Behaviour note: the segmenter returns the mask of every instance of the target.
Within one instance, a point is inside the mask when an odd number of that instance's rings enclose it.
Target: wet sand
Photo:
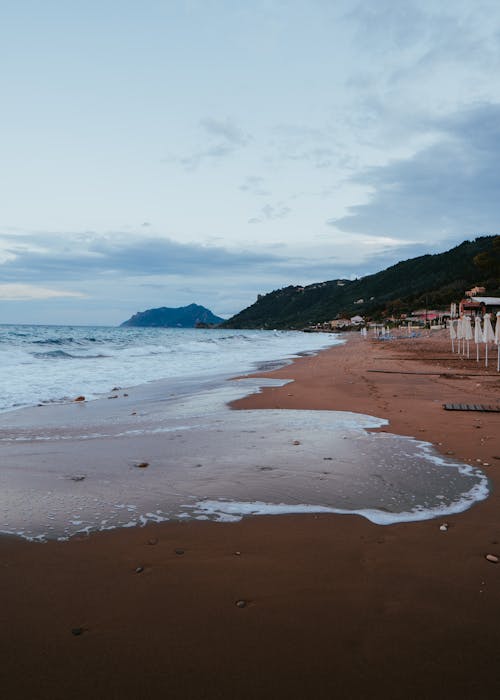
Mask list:
[[[346,410],[389,419],[386,431],[424,439],[467,463],[483,464],[494,488],[489,498],[462,514],[447,517],[448,531],[440,531],[441,519],[379,527],[357,516],[316,515],[255,517],[236,523],[176,522],[104,533],[67,542],[31,543],[8,537],[0,538],[1,688],[9,698],[233,698],[496,698],[500,692],[497,664],[500,656],[500,565],[487,562],[486,553],[500,554],[500,504],[498,496],[500,457],[500,413],[445,412],[442,403],[499,403],[500,381],[494,369],[452,356],[446,338],[439,336],[387,342],[363,341],[355,336],[346,344],[271,373],[274,378],[293,378],[295,383],[267,389],[236,402],[233,408]]]

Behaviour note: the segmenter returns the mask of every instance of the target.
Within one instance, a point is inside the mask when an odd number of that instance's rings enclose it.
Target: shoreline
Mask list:
[[[261,374],[194,384],[192,379],[175,386],[165,381],[116,391],[107,399],[35,408],[0,418],[0,443],[4,464],[0,497],[0,533],[17,535],[31,541],[67,540],[78,535],[184,519],[231,521],[251,515],[315,513],[356,514],[380,525],[417,521],[459,513],[488,496],[487,476],[475,465],[470,467],[451,456],[439,455],[427,440],[393,434],[378,404],[371,415],[365,414],[366,399],[349,411],[322,401],[320,393],[333,362],[355,359],[355,367],[362,367],[362,358],[351,353],[367,349],[356,337],[349,340],[349,347],[324,356],[317,354],[305,356],[305,384],[317,403],[305,409],[295,403],[284,410],[272,403],[273,397],[303,395],[298,366],[292,380],[286,364],[271,372],[262,366]],[[252,408],[252,397],[264,400],[267,411]],[[322,367],[320,384],[314,378],[311,366]],[[336,393],[340,393],[341,374],[336,370]]]
[[[379,698],[497,697],[500,687],[495,665],[500,637],[497,622],[500,566],[485,561],[486,553],[500,554],[499,414],[443,411],[443,402],[498,403],[500,380],[493,372],[466,379],[451,376],[476,369],[473,360],[464,363],[446,353],[447,342],[438,338],[379,342],[352,337],[346,342],[263,375],[276,379],[293,378],[293,384],[263,389],[233,403],[233,408],[346,410],[389,419],[389,425],[378,430],[420,438],[472,465],[480,460],[494,488],[488,498],[462,513],[447,517],[448,530],[441,533],[439,519],[379,527],[355,515],[258,516],[235,523],[172,522],[41,544],[0,537],[2,601],[2,653],[10,698],[20,698],[147,697],[160,692],[174,698]],[[375,373],[367,370],[380,368],[398,371],[439,371],[438,375]]]

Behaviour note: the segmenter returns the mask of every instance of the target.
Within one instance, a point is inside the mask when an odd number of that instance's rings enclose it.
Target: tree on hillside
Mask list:
[[[492,250],[479,253],[473,259],[474,263],[479,269],[483,275],[485,280],[491,281],[495,279],[497,287],[499,283],[500,273],[500,235],[494,238],[491,249]]]

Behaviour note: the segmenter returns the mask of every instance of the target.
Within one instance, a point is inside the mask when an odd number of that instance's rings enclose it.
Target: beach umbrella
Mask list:
[[[485,345],[485,366],[488,367],[488,343],[494,342],[495,338],[491,322],[491,314],[488,313],[484,315],[483,324],[483,341]]]
[[[454,346],[454,342],[457,337],[455,326],[455,323],[453,319],[450,319],[449,326],[450,336],[452,348],[452,352],[454,353],[455,351]]]
[[[467,350],[467,358],[471,357],[470,356],[470,350],[469,343],[473,338],[473,336],[470,316],[465,316],[463,320],[463,324],[464,336],[466,342]]]
[[[479,363],[479,345],[482,341],[482,334],[481,323],[480,319],[477,315],[474,319],[474,339],[476,346],[476,359]]]
[[[500,310],[496,315],[495,338],[495,342],[497,346],[497,372],[500,372]]]
[[[460,317],[457,322],[456,331],[458,343],[458,354],[462,353],[461,352],[461,341],[463,338],[463,321],[462,317]],[[463,347],[462,350],[463,352]]]

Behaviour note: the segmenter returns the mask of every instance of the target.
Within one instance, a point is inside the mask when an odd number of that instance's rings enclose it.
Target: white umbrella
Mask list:
[[[494,342],[495,338],[491,322],[491,314],[488,313],[484,315],[483,326],[483,341],[485,345],[485,366],[488,367],[488,343]]]
[[[476,346],[476,359],[479,363],[479,345],[482,341],[482,334],[481,323],[480,319],[477,315],[474,319],[474,339]]]
[[[500,372],[500,310],[496,315],[495,338],[495,342],[497,346],[497,372]]]
[[[455,321],[452,319],[450,319],[449,326],[450,336],[452,348],[452,350],[453,354],[455,352],[454,347],[454,340],[455,340],[457,336],[455,328]]]
[[[460,342],[463,338],[464,337],[463,332],[463,321],[462,317],[460,317],[457,322],[457,330],[456,330],[458,342],[458,354],[460,354],[461,342]],[[463,352],[463,342],[462,344],[462,354]]]
[[[466,341],[467,347],[467,358],[469,358],[470,354],[469,341],[473,339],[473,336],[471,324],[471,320],[470,316],[465,316],[463,320],[463,327],[464,337]]]

